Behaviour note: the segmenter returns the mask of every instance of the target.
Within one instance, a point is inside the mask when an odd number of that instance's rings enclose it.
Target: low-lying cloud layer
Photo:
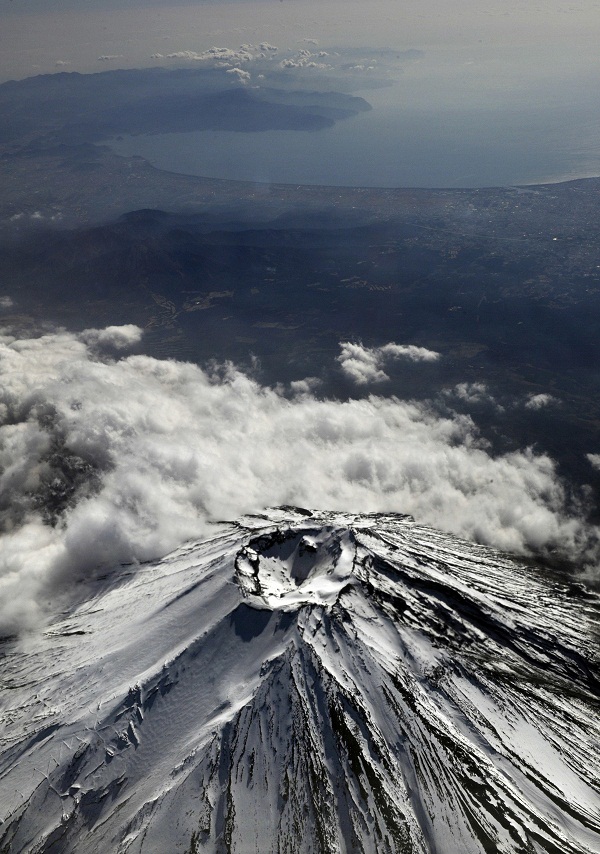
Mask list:
[[[5,334],[0,340],[0,367],[4,379],[0,408],[0,635],[36,625],[48,603],[103,565],[151,559],[204,532],[208,520],[224,519],[278,504],[357,511],[393,511],[413,513],[419,521],[522,554],[555,549],[570,557],[591,556],[590,541],[596,533],[567,509],[566,495],[550,459],[527,450],[492,459],[469,416],[439,417],[428,405],[377,396],[344,402],[316,398],[314,378],[285,391],[264,387],[229,364],[205,371],[194,365],[134,355],[115,361],[118,347],[140,339],[136,326],[81,333],[60,332],[18,341]]]

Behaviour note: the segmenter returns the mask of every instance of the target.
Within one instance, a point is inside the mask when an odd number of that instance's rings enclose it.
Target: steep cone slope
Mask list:
[[[417,525],[409,517],[316,514],[284,509],[215,528],[212,537],[189,545],[156,564],[121,570],[89,593],[87,601],[37,639],[2,644],[2,727],[0,852],[230,852],[254,854],[371,854],[375,852],[445,854],[549,852],[559,854],[600,851],[600,733],[597,671],[598,599],[497,553]]]

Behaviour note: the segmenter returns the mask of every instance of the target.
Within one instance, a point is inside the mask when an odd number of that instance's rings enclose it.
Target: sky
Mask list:
[[[597,46],[600,26],[600,4],[594,0],[573,4],[552,0],[542,3],[456,0],[450,4],[439,0],[374,0],[368,3],[351,0],[241,0],[234,2],[201,2],[187,5],[159,2],[144,4],[119,0],[80,2],[73,0],[53,0],[51,13],[43,0],[4,0],[1,15],[0,80],[63,69],[91,72],[110,67],[145,66],[152,54],[187,50],[203,50],[214,44],[231,47],[244,42],[268,41],[284,48],[293,47],[305,39],[316,39],[321,45],[403,49],[412,48],[449,52],[471,48],[475,64],[494,60],[501,81],[512,73],[534,80],[540,77],[584,73],[599,65]],[[506,67],[512,54],[512,70]],[[55,66],[59,61],[70,65]]]

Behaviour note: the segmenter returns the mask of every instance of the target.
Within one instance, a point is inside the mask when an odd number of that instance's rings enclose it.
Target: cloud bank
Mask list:
[[[140,340],[137,327],[111,327],[77,334],[60,331],[29,340],[0,335],[0,369],[4,378],[0,401],[0,635],[35,626],[79,581],[104,565],[152,559],[203,533],[209,520],[227,519],[271,505],[286,504],[353,511],[393,511],[413,513],[418,521],[514,552],[527,553],[558,549],[566,556],[589,559],[595,531],[568,509],[567,498],[551,460],[528,451],[492,458],[469,416],[440,417],[427,405],[376,396],[343,402],[315,397],[315,378],[286,389],[264,387],[229,364],[204,370],[195,365],[132,355],[115,360],[107,356],[122,344]]]
[[[331,70],[332,66],[322,61],[330,55],[325,51],[313,52],[305,47],[295,51],[284,51],[283,56],[279,48],[267,42],[262,42],[257,45],[245,43],[236,48],[220,47],[214,46],[206,50],[198,51],[188,49],[171,52],[166,54],[158,53],[151,54],[151,58],[155,60],[165,60],[188,61],[202,64],[205,68],[239,69],[244,65],[259,63],[260,68],[266,67],[263,63],[273,61],[277,55],[279,69],[306,69]],[[313,40],[305,38],[304,42],[312,46],[318,44]],[[109,60],[116,57],[104,56],[99,60]]]

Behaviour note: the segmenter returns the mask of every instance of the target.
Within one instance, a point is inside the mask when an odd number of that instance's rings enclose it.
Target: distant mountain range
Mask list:
[[[181,132],[212,129],[240,131],[255,131],[271,129],[314,130],[332,126],[337,121],[372,108],[363,98],[337,92],[291,91],[268,87],[258,90],[235,86],[222,70],[149,68],[111,71],[96,74],[62,73],[38,76],[0,84],[0,109],[5,117],[0,132],[0,146],[6,144],[21,145],[27,140],[34,148],[63,143],[72,144],[98,141],[117,134]]]
[[[478,854],[482,852],[580,854],[600,851],[600,739],[598,649],[600,602],[596,594],[494,551],[418,525],[409,516],[320,513],[284,507],[263,515],[212,526],[205,537],[150,565],[117,567],[109,576],[80,584],[79,605],[35,636],[0,644],[2,690],[0,780],[0,852],[26,852],[170,852],[251,852],[255,854],[402,854]]]

